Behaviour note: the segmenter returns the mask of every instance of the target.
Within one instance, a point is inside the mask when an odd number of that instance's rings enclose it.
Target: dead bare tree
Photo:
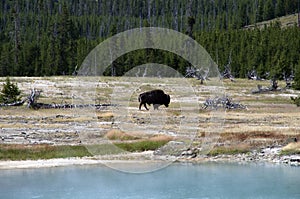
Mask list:
[[[271,87],[269,88],[271,92],[272,91],[276,91],[278,88],[278,82],[276,78],[273,78],[271,81]]]
[[[235,81],[234,77],[231,72],[231,52],[230,52],[228,64],[225,66],[224,65],[224,70],[222,74],[222,78],[229,79],[233,82]]]
[[[248,71],[247,76],[249,80],[254,80],[263,81],[267,79],[269,77],[270,73],[271,72],[267,72],[260,76],[258,74],[256,70],[254,68],[252,71]]]
[[[185,77],[188,78],[198,78],[196,79],[200,80],[200,84],[203,84],[205,80],[208,80],[209,69],[205,70],[202,74],[200,69],[196,69],[195,67],[191,66],[192,67],[187,67],[186,72],[186,73]]]
[[[40,95],[42,91],[40,90],[38,90],[34,88],[31,90],[30,96],[29,94],[28,98],[27,107],[30,108],[34,108],[34,110],[37,106],[37,101],[40,96]]]
[[[253,94],[262,93],[264,93],[274,91],[281,91],[281,89],[279,89],[278,84],[278,82],[276,78],[274,78],[270,80],[270,86],[268,87],[262,87],[261,85],[257,85],[258,90],[256,90],[252,91]]]
[[[286,87],[284,88],[291,88],[292,87],[292,83],[294,79],[294,74],[292,70],[290,74],[291,75],[287,75],[285,71],[283,74],[283,79],[284,79],[286,83]]]

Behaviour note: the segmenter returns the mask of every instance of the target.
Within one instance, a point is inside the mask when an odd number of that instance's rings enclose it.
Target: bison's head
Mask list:
[[[166,94],[166,101],[164,105],[167,107],[169,106],[170,100],[170,96]]]

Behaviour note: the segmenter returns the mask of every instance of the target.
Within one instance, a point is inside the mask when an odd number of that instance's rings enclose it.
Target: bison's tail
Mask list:
[[[139,95],[138,100],[138,102],[141,102],[141,95]]]

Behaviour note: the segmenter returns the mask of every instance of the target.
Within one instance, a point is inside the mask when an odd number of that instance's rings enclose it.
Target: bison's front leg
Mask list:
[[[144,105],[145,109],[148,110],[149,110],[146,105],[146,103],[142,103],[142,101],[139,106],[139,110],[141,110],[141,106]]]
[[[146,105],[146,103],[144,103],[144,106],[146,110],[149,110]]]

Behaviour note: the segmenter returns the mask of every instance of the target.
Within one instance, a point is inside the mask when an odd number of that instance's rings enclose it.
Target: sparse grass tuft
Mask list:
[[[217,147],[211,150],[208,154],[210,156],[225,155],[229,155],[242,154],[250,152],[250,149],[247,147],[243,146],[241,147]]]
[[[97,118],[100,120],[106,121],[110,121],[114,116],[112,112],[106,112],[102,113],[97,113]]]
[[[122,131],[115,129],[111,129],[113,130],[108,131],[106,135],[104,136],[110,140],[122,140],[120,141],[129,140],[137,140],[138,138],[138,137],[128,134]]]
[[[133,136],[119,130],[110,130],[106,135],[107,138],[111,140],[118,141],[114,143],[115,146],[125,151],[132,152],[140,152],[150,150],[155,150],[159,148],[174,139],[170,136],[164,135],[157,135],[145,139],[140,136]],[[123,142],[117,142],[119,141],[125,141]]]
[[[172,136],[164,135],[156,135],[154,136],[150,138],[149,137],[149,141],[159,141],[160,143],[160,141],[164,142],[168,142],[173,140],[173,137]]]

